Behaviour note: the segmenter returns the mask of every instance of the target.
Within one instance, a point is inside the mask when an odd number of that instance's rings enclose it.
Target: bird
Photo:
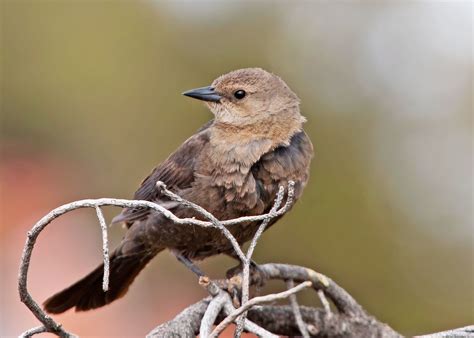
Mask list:
[[[311,140],[303,129],[306,118],[300,113],[300,99],[279,76],[259,68],[247,68],[232,71],[218,77],[208,86],[186,91],[182,95],[203,101],[214,117],[186,141],[144,179],[135,194],[133,199],[153,201],[163,206],[179,217],[194,217],[202,219],[195,211],[167,198],[157,186],[157,181],[162,181],[169,190],[202,207],[221,220],[267,213],[272,207],[280,186],[288,187],[289,181],[294,181],[294,201],[300,197],[309,179],[310,166],[314,152]],[[110,279],[108,292],[102,289],[103,265],[99,266],[79,281],[44,301],[44,308],[48,313],[57,314],[74,307],[77,312],[99,308],[124,296],[140,271],[159,253],[167,249],[189,262],[196,262],[215,255],[224,254],[235,258],[235,252],[230,242],[218,229],[191,225],[177,225],[156,211],[145,208],[125,208],[111,223],[124,223],[127,229],[123,239],[110,256]],[[228,228],[240,245],[251,239],[259,227],[258,221],[245,224],[232,225]],[[278,219],[273,219],[268,228]]]

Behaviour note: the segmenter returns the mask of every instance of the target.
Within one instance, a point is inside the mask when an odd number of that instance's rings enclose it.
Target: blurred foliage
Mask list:
[[[218,75],[237,68],[258,66],[281,75],[302,99],[302,110],[309,120],[305,128],[316,146],[310,185],[292,213],[267,232],[257,248],[257,261],[277,261],[308,265],[332,277],[377,317],[406,334],[429,332],[468,324],[474,322],[472,208],[472,69],[469,3],[346,2],[274,2],[47,1],[1,1],[1,119],[3,160],[34,153],[61,160],[68,172],[61,175],[77,184],[65,199],[105,196],[130,197],[143,177],[212,116],[202,105],[179,95],[184,90],[209,84]],[[161,288],[154,278],[157,269],[148,268],[144,275],[148,286],[134,292],[144,298],[150,288]],[[218,275],[232,264],[226,259],[213,259],[203,266]],[[188,275],[187,287],[200,290]],[[179,270],[170,258],[169,271]],[[189,304],[192,300],[179,298],[179,304]]]

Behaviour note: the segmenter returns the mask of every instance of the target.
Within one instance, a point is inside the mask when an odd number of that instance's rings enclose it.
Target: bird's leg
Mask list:
[[[205,275],[202,270],[189,259],[178,252],[176,251],[172,251],[176,258],[182,263],[190,270],[199,277],[201,277],[205,276]]]

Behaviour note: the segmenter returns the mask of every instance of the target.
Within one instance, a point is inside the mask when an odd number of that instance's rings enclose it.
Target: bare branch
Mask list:
[[[327,316],[331,317],[332,314],[329,302],[328,302],[327,298],[326,298],[323,290],[318,290],[317,292],[320,300],[327,315]]]
[[[365,315],[365,311],[362,308],[346,291],[329,278],[311,269],[295,265],[279,264],[265,264],[263,265],[259,265],[259,269],[264,273],[266,278],[284,280],[292,279],[296,282],[311,281],[315,290],[323,290],[328,298],[329,297],[339,311],[347,315]]]
[[[275,214],[283,201],[285,191],[283,186],[280,186],[275,202],[269,213],[269,217],[262,221],[251,242],[246,255],[246,259],[243,263],[242,295],[241,305],[242,305],[248,302],[249,298],[250,278],[250,262],[258,240],[266,228],[273,217],[271,215]],[[294,189],[294,181],[288,181],[288,193],[286,203],[282,209],[285,213],[289,209],[293,201]],[[235,337],[239,337],[243,331],[243,323],[246,316],[246,312],[244,312],[237,321],[237,325],[235,333]]]
[[[28,338],[36,334],[47,332],[48,332],[48,329],[44,326],[40,326],[33,328],[26,331],[22,333],[19,337],[22,338]]]
[[[319,337],[347,337],[351,335],[354,337],[369,337],[402,338],[387,326],[382,324],[379,326],[363,318],[354,318],[339,314],[334,314],[332,321],[327,321],[324,314],[324,310],[301,306],[300,309],[303,319],[309,325],[311,336]],[[273,337],[284,336],[299,336],[300,332],[296,322],[292,308],[284,305],[265,305],[251,307],[248,312],[248,319],[258,326],[263,328],[268,332],[274,332]],[[198,334],[200,320],[204,314],[211,298],[212,297],[208,297],[192,305],[168,322],[162,324],[153,330],[147,337],[159,338],[164,337],[190,337]],[[215,323],[217,324],[223,319],[220,315]],[[259,336],[264,336],[263,334],[253,332]]]
[[[213,297],[208,297],[188,307],[171,320],[160,325],[151,331],[146,337],[149,338],[174,337],[195,337],[199,332],[200,322],[212,298]]]
[[[230,295],[228,293],[223,291],[223,290],[228,288],[228,282],[219,280],[215,281],[210,280],[208,277],[204,276],[199,278],[199,284],[205,288],[214,299],[223,296],[224,300],[222,307],[224,313],[228,315],[235,311]],[[252,322],[248,320],[243,320],[244,329],[261,337],[278,338],[270,332]],[[210,328],[215,322],[215,317],[214,321],[206,320],[202,319],[203,322],[206,321],[206,325]],[[204,335],[200,329],[200,337],[208,337],[210,332],[205,332]],[[205,317],[208,310],[204,314]],[[207,327],[204,329],[207,330]]]
[[[166,186],[162,181],[158,181],[156,185],[165,195],[171,199],[180,203],[196,211],[206,218],[210,220],[215,227],[221,230],[225,237],[229,240],[233,247],[235,252],[242,261],[245,261],[245,256],[240,246],[235,238],[228,229],[223,226],[222,222],[218,220],[215,216],[200,206],[196,204],[186,200],[175,194],[166,188]]]
[[[149,338],[176,337],[191,337],[199,334],[199,324],[206,311],[211,300],[211,297],[207,297],[184,310],[173,319],[160,325],[151,331],[147,336]],[[246,319],[245,324],[245,330],[255,334],[260,337],[271,338],[278,338],[278,336],[263,328],[258,324]],[[228,297],[226,302],[224,304],[224,309],[225,313],[234,311],[236,309],[231,305],[230,297],[227,293],[223,293]],[[222,320],[222,313],[217,319],[216,324]]]
[[[106,206],[114,206],[132,208],[149,208],[162,214],[176,224],[219,228],[232,245],[243,266],[243,270],[229,280],[211,280],[207,277],[200,278],[200,283],[209,292],[210,296],[184,310],[172,320],[161,325],[150,332],[149,337],[177,336],[192,336],[197,335],[215,337],[227,326],[238,318],[236,333],[237,337],[244,330],[262,337],[277,338],[276,334],[330,337],[356,336],[401,337],[398,333],[365,312],[363,308],[342,288],[329,278],[313,270],[304,267],[284,264],[260,264],[256,272],[261,274],[260,279],[274,279],[287,281],[289,289],[283,292],[253,298],[249,300],[249,288],[257,279],[250,281],[250,267],[251,259],[259,238],[271,220],[284,214],[291,206],[294,192],[293,182],[289,181],[285,205],[280,207],[284,199],[284,188],[280,187],[275,203],[268,214],[242,217],[235,219],[220,221],[202,207],[183,199],[166,188],[162,182],[157,184],[168,197],[196,211],[208,221],[191,218],[179,218],[165,208],[153,202],[105,198],[82,200],[63,205],[53,210],[37,222],[28,234],[22,256],[20,267],[18,288],[21,300],[43,325],[24,332],[21,336],[28,337],[44,332],[50,332],[62,337],[76,337],[64,329],[41,309],[29,293],[27,286],[28,271],[33,249],[39,235],[48,224],[65,213],[81,208],[94,208],[102,230],[104,265],[103,290],[107,291],[109,282],[109,255],[107,226],[101,207]],[[245,255],[236,239],[226,227],[235,224],[262,221]],[[317,292],[325,309],[320,309],[298,306],[295,293],[310,286]],[[473,326],[426,336],[427,337],[446,337],[450,334],[462,332],[467,337],[474,335]],[[237,284],[241,288],[242,294],[241,306],[236,309],[233,304],[228,290],[234,290]],[[291,306],[260,306],[264,302],[269,302],[290,297]],[[329,303],[325,296],[333,302],[338,312],[331,313]],[[294,288],[293,281],[301,283]],[[212,326],[216,324],[215,330],[211,332]]]
[[[346,312],[333,313],[329,318],[325,309],[315,308],[304,306],[299,307],[302,318],[308,329],[310,335],[316,337],[334,338],[347,337],[368,337],[401,338],[402,336],[396,332],[389,326],[380,322],[362,310],[358,311],[350,301],[346,299],[346,294],[340,292],[342,288],[323,275],[316,275],[314,271],[298,266],[270,263],[259,266],[265,273],[272,272],[270,278],[285,280],[293,276],[295,280],[314,280],[313,286],[315,289],[324,287],[331,292],[331,300],[336,299],[344,308]],[[285,305],[255,305],[248,309],[248,319],[255,325],[274,334],[285,336],[297,336],[301,334],[293,308]],[[185,318],[178,316],[171,321],[159,326],[166,327],[170,330],[162,330],[152,337],[173,336],[187,336],[179,333],[184,331],[174,331],[169,329],[179,324],[180,328],[184,322],[190,322]],[[197,335],[200,321],[205,312],[211,298],[209,297],[190,307],[196,309],[197,304],[205,304],[192,315],[193,320],[197,321],[198,325],[192,323],[188,324],[195,327],[195,331],[188,330],[189,336]],[[440,333],[441,335],[432,334],[425,337],[449,337],[449,335],[459,337],[473,337],[474,326]],[[216,280],[211,283],[217,287],[213,292],[220,292],[219,289],[226,290],[231,281],[227,280]],[[226,302],[224,306],[229,308],[231,314],[234,310],[232,304]],[[221,313],[214,324],[219,324],[224,318]],[[326,279],[326,288],[320,281]],[[170,326],[169,322],[175,323]]]
[[[103,213],[99,206],[95,207],[96,212],[101,228],[102,234],[103,246],[102,250],[103,256],[104,271],[103,276],[103,285],[102,287],[104,292],[108,291],[109,285],[109,270],[110,272],[109,264],[110,266],[109,257],[108,238],[107,225]]]
[[[425,335],[419,336],[415,336],[415,338],[444,338],[461,337],[470,338],[474,337],[474,325],[470,325],[472,326],[468,326],[451,330],[440,332]]]
[[[301,334],[304,338],[309,338],[309,334],[306,325],[303,320],[302,317],[297,299],[296,294],[293,294],[289,296],[290,303],[296,320],[296,321]],[[293,280],[289,279],[291,280],[287,280],[287,288],[290,289],[294,288],[294,284]]]
[[[279,337],[275,335],[258,325],[247,319],[246,318],[243,322],[244,329],[248,332],[253,333],[260,337],[269,338],[277,338]],[[234,312],[236,310],[232,303],[229,293],[225,293],[226,297],[226,301],[224,304],[224,312],[227,316]]]
[[[249,274],[251,258],[258,240],[272,218],[277,217],[277,212],[284,213],[291,207],[294,191],[294,181],[288,181],[288,195],[286,205],[280,210],[278,210],[284,198],[284,187],[280,186],[275,203],[265,219],[262,222],[252,240],[246,255],[243,252],[238,242],[228,229],[223,226],[221,221],[219,221],[216,217],[200,206],[192,202],[186,200],[166,188],[166,186],[163,182],[159,181],[157,185],[167,197],[188,207],[196,211],[209,220],[218,228],[231,243],[237,255],[242,262],[243,268],[242,299],[241,303],[244,304],[248,301],[249,295]],[[245,315],[245,311],[237,322],[237,326],[235,334],[236,337],[240,337],[244,327]]]
[[[253,298],[236,310],[226,317],[214,330],[209,337],[216,337],[231,323],[240,315],[251,307],[262,303],[269,302],[277,300],[286,298],[290,295],[300,291],[303,289],[312,285],[312,282],[307,281],[300,284],[293,288],[276,294],[272,294]]]
[[[279,209],[285,196],[285,188],[282,186],[279,187],[279,190],[274,204],[267,216],[259,227],[252,240],[249,246],[246,257],[248,262],[250,261],[256,246],[258,240],[261,236],[268,225],[269,221],[277,216],[278,211],[278,214],[284,213],[289,210],[293,202],[294,194],[294,181],[289,180],[288,184],[288,188],[287,199],[285,204],[282,209]]]
[[[72,336],[42,310],[40,306],[36,303],[28,292],[27,283],[27,278],[32,252],[38,236],[44,229],[49,224],[54,220],[64,214],[77,209],[84,208],[95,208],[102,230],[104,262],[104,271],[103,288],[105,292],[108,288],[108,277],[109,273],[108,254],[108,244],[106,224],[100,206],[114,206],[132,208],[149,208],[161,213],[167,218],[177,224],[188,225],[195,225],[205,227],[215,227],[221,230],[233,245],[234,249],[243,263],[247,260],[236,240],[225,226],[229,225],[263,220],[280,216],[286,211],[284,208],[277,210],[272,214],[266,214],[262,215],[241,217],[236,219],[221,221],[217,220],[214,216],[201,207],[193,203],[183,199],[166,189],[164,183],[158,181],[157,185],[170,197],[194,209],[210,220],[210,222],[203,221],[192,218],[179,218],[167,209],[154,202],[142,200],[130,200],[106,198],[96,199],[88,199],[77,201],[63,205],[55,209],[50,212],[36,223],[28,234],[21,260],[19,272],[19,282],[18,287],[21,300],[30,310],[44,326],[48,332],[56,333],[61,336]]]
[[[74,335],[66,331],[41,309],[41,308],[33,299],[27,289],[27,283],[28,271],[32,253],[37,237],[47,224],[48,224],[54,219],[67,212],[71,206],[67,207],[64,206],[54,210],[44,217],[28,232],[25,246],[23,250],[20,267],[18,288],[21,301],[26,305],[35,316],[43,325],[43,326],[26,331],[23,335],[28,336],[43,332],[51,332],[63,337],[74,337]]]
[[[324,337],[347,337],[351,336],[356,337],[392,337],[400,338],[401,336],[385,324],[381,323],[364,311],[354,311],[347,313],[335,313],[329,318],[325,309],[317,309],[301,306],[299,308],[303,319],[311,336]],[[257,326],[275,334],[292,336],[301,334],[296,319],[293,308],[288,306],[261,306],[249,304],[246,306],[252,306],[248,309],[248,320],[250,320]],[[270,263],[259,266],[265,272],[274,270],[274,272],[270,277],[274,279],[287,280],[288,276],[292,276],[296,279],[302,277],[302,267],[296,266]],[[219,289],[226,290],[228,285],[233,282],[229,280],[217,280],[210,283],[217,287],[212,291],[213,293],[220,292]],[[311,273],[306,273],[305,277],[309,280],[314,279],[315,283],[319,283],[319,288],[324,286],[319,280],[325,280],[323,275],[317,275],[314,271]],[[224,309],[228,308],[231,314],[236,313],[230,301],[225,303]],[[332,281],[327,279],[327,287],[334,292],[340,288],[331,285]],[[218,316],[216,324],[225,318]],[[201,312],[201,317],[204,315],[205,307]],[[168,334],[173,334],[173,331],[168,331]],[[238,310],[241,311],[246,309],[239,308]],[[250,331],[246,325],[245,330]],[[250,302],[255,301],[255,298],[249,301]],[[225,327],[229,324],[225,322]]]
[[[371,337],[400,338],[402,337],[388,326],[377,321],[370,317],[354,317],[343,314],[334,314],[332,318],[328,320],[324,310],[305,306],[300,306],[303,321],[307,323],[308,331],[312,337],[338,338],[343,337]],[[248,318],[257,324],[274,333],[279,335],[290,336],[297,336],[301,335],[292,307],[287,305],[266,305],[262,306],[255,306],[248,311]]]
[[[201,318],[201,323],[199,332],[201,337],[208,337],[210,334],[217,317],[222,309],[226,300],[227,300],[228,296],[225,292],[220,292],[212,299],[202,319]]]

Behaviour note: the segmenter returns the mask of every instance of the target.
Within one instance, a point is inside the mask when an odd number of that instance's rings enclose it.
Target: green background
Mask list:
[[[1,96],[2,240],[2,300],[0,336],[16,335],[38,323],[19,302],[16,292],[17,267],[26,231],[50,209],[76,199],[94,197],[130,197],[144,176],[212,116],[202,104],[179,95],[185,90],[210,84],[214,78],[233,69],[258,66],[280,75],[301,98],[306,130],[316,147],[309,186],[293,211],[263,236],[254,255],[258,262],[283,262],[305,265],[330,276],[353,295],[371,313],[404,334],[420,334],[474,323],[472,151],[472,2],[369,2],[281,2],[41,1],[1,1],[1,6]],[[204,295],[193,276],[165,252],[142,273],[125,298],[99,311],[58,316],[66,328],[78,334],[140,336]],[[93,211],[81,211],[67,216],[43,233],[33,260],[29,284],[39,302],[89,271],[100,261],[100,237]],[[216,278],[235,263],[226,258],[213,258],[201,265]],[[317,305],[317,296],[307,292],[301,302]],[[116,244],[124,232],[117,226],[110,231]],[[109,219],[119,210],[106,210]]]

